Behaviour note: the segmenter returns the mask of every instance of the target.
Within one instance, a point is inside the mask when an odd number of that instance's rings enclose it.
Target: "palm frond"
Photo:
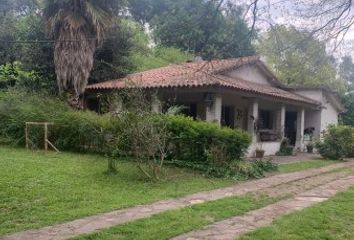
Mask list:
[[[97,7],[97,5],[92,3],[93,2],[88,1],[86,4],[86,17],[91,21],[91,25],[94,26],[96,34],[97,41],[99,44],[102,43],[103,39],[108,28],[110,28],[112,24],[112,17],[110,13],[101,8]]]
[[[83,93],[87,84],[88,79],[93,66],[94,58],[94,54],[99,44],[103,42],[105,34],[112,24],[112,13],[113,5],[122,1],[115,0],[40,0],[45,7],[43,14],[52,37],[56,40],[54,54],[54,60],[56,68],[56,72],[58,85],[60,91],[68,90],[74,92],[76,97]]]

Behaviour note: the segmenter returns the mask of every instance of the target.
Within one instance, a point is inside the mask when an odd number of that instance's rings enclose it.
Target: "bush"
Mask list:
[[[331,125],[327,130],[323,132],[322,140],[316,143],[316,147],[321,155],[325,158],[330,159],[336,160],[346,158],[354,157],[354,128],[349,126],[335,126]]]
[[[290,145],[288,139],[283,139],[281,143],[280,150],[275,154],[278,156],[292,156],[293,154],[294,147]]]
[[[212,123],[197,121],[187,117],[156,114],[140,115],[132,116],[137,113],[128,113],[129,119],[124,119],[123,115],[116,117],[109,115],[98,115],[92,112],[76,111],[67,106],[65,102],[58,98],[48,97],[44,95],[29,95],[25,93],[11,91],[0,94],[0,139],[4,142],[23,146],[25,141],[24,136],[24,130],[25,122],[31,121],[36,122],[53,122],[54,126],[50,127],[50,140],[61,150],[105,153],[111,156],[134,156],[133,152],[140,149],[140,141],[136,141],[135,137],[129,137],[125,135],[132,133],[131,129],[142,124],[148,132],[141,132],[142,136],[151,136],[145,134],[155,134],[160,127],[155,126],[166,126],[166,150],[162,159],[155,155],[165,150],[150,146],[153,142],[145,148],[150,153],[146,157],[153,160],[165,159],[180,166],[185,166],[203,171],[208,175],[218,176],[235,175],[241,168],[241,160],[250,145],[251,139],[247,133],[241,130],[235,130],[228,128],[224,128]],[[33,128],[30,135],[33,143],[40,149],[43,145],[43,129]],[[160,142],[165,139],[156,138],[155,140]],[[146,125],[145,120],[149,120],[150,124]],[[135,119],[137,124],[132,124]],[[249,174],[255,176],[260,174]]]
[[[168,130],[171,132],[171,138],[169,139],[171,147],[168,156],[168,158],[181,161],[196,162],[218,161],[221,158],[228,162],[241,159],[246,152],[251,142],[250,136],[245,131],[221,127],[216,124],[199,121],[195,121],[191,118],[180,116],[166,116]],[[219,147],[223,155],[216,156],[214,151],[216,147]]]
[[[120,126],[118,121],[112,121],[111,116],[100,116],[91,112],[82,112],[73,110],[62,101],[60,99],[43,95],[29,95],[25,93],[12,91],[1,94],[0,98],[0,137],[2,142],[4,142],[23,146],[25,142],[24,133],[25,122],[53,122],[55,125],[49,129],[49,138],[60,150],[80,151],[105,152],[111,151],[107,148],[110,134],[119,131]],[[33,127],[30,133],[30,140],[36,148],[42,147],[43,132],[43,128],[37,127]]]
[[[172,160],[174,161],[169,162],[175,166],[187,168],[200,172],[205,175],[209,176],[218,177],[223,177],[230,178],[236,180],[243,180],[253,178],[259,178],[264,177],[264,173],[267,172],[276,171],[278,166],[274,164],[269,160],[257,160],[253,162],[245,161],[234,161],[224,166],[209,164],[194,162],[189,162]]]

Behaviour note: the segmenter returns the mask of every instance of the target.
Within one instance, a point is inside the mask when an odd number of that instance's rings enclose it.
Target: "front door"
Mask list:
[[[297,123],[297,112],[286,112],[285,127],[285,137],[289,139],[289,144],[295,146],[296,142]]]
[[[221,122],[222,126],[226,126],[232,128],[236,127],[235,126],[234,121],[234,115],[235,115],[234,111],[234,107],[230,106],[222,106],[222,111]]]

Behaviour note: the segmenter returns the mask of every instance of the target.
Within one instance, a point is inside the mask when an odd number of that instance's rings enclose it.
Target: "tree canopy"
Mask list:
[[[299,30],[292,26],[288,27],[282,25],[278,25],[264,34],[260,39],[258,45],[259,52],[264,56],[266,61],[268,64],[285,84],[293,86],[298,85],[323,85],[328,86],[343,92],[345,89],[345,84],[343,80],[338,78],[335,60],[332,56],[327,54],[326,49],[326,45],[312,36],[307,32]]]
[[[201,0],[129,0],[125,1],[117,0],[83,1],[88,4],[85,8],[76,9],[78,14],[69,14],[75,0],[48,0],[44,1],[4,0],[0,7],[0,65],[20,63],[22,71],[35,73],[44,84],[38,84],[54,92],[57,73],[61,74],[59,78],[61,83],[70,82],[74,75],[70,75],[68,71],[64,71],[65,66],[75,66],[77,76],[81,74],[84,84],[77,87],[78,92],[82,92],[87,82],[93,83],[118,78],[130,73],[182,62],[201,56],[205,59],[241,57],[256,54],[252,43],[256,42],[258,52],[284,83],[291,85],[326,85],[342,91],[346,83],[352,85],[354,74],[353,62],[350,57],[343,58],[339,66],[331,55],[327,53],[325,43],[318,40],[309,32],[299,30],[294,27],[276,26],[264,34],[260,34],[244,21],[245,9],[225,1]],[[67,31],[63,28],[66,24],[63,20],[80,23],[78,28]],[[85,51],[79,51],[78,45],[83,46],[82,42],[87,42]],[[45,31],[48,24],[51,30],[52,38]],[[55,63],[60,63],[60,71],[55,72]],[[81,20],[77,22],[76,16],[82,16]],[[91,64],[84,64],[83,60],[87,60]],[[80,31],[81,37],[73,32]],[[80,43],[71,41],[79,38]],[[38,5],[39,1],[48,5]],[[76,57],[72,58],[76,54],[85,58]],[[96,13],[99,18],[92,18]],[[89,8],[91,13],[86,15]],[[76,49],[75,54],[71,48]]]
[[[344,56],[346,57],[342,57],[341,62],[339,66],[339,73],[341,77],[345,80],[351,90],[354,90],[353,88],[354,86],[354,65],[353,60],[351,56]]]
[[[245,56],[256,54],[252,45],[253,35],[250,29],[242,17],[242,9],[231,4],[225,5],[221,5],[223,1],[190,0],[170,1],[160,1],[143,0],[141,1],[132,1],[130,5],[130,10],[135,19],[144,23],[148,22],[153,31],[154,39],[156,43],[165,47],[175,47],[192,53],[201,56],[206,59],[219,58],[225,58]],[[141,11],[142,6],[150,6],[144,7],[145,11]]]

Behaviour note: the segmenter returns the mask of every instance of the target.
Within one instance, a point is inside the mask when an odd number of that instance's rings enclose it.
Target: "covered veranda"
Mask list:
[[[252,143],[247,156],[252,157],[257,149],[261,149],[265,151],[265,155],[275,155],[279,150],[281,142],[284,138],[288,138],[289,142],[300,152],[304,152],[304,136],[306,112],[313,112],[319,110],[319,106],[314,103],[303,101],[288,99],[284,96],[269,96],[269,94],[255,93],[222,87],[199,87],[197,88],[177,88],[159,89],[157,92],[157,98],[152,103],[152,111],[163,111],[171,106],[179,105],[185,106],[184,113],[196,119],[212,122],[225,126],[242,129],[249,132],[252,137]]]

